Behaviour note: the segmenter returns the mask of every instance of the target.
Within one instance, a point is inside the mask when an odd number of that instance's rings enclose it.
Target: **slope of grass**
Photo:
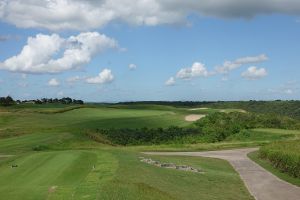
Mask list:
[[[249,154],[248,155],[249,158],[258,164],[265,169],[273,174],[279,178],[292,184],[296,185],[300,187],[300,179],[298,178],[293,177],[289,175],[288,174],[283,172],[276,168],[267,160],[263,159],[259,157],[259,152],[257,151],[258,152],[253,152]]]
[[[298,130],[286,130],[282,129],[262,128],[258,128],[256,129],[244,130],[237,134],[231,136],[227,138],[227,141],[263,141],[267,143],[274,141],[283,140],[295,139],[300,137],[300,131]]]
[[[273,166],[281,171],[286,173],[294,177],[299,178],[300,178],[300,150],[299,152],[300,146],[300,140],[296,140],[292,141],[280,141],[269,144],[260,148],[259,152],[259,156],[264,159],[269,161]]]
[[[122,109],[99,107],[101,108],[91,108],[71,109],[66,112],[59,112],[55,114],[47,113],[38,113],[46,111],[36,109],[35,107],[34,112],[13,112],[9,111],[5,112],[0,112],[0,137],[6,137],[24,134],[40,132],[78,132],[83,130],[101,128],[123,128],[162,127],[167,127],[171,125],[184,126],[190,125],[192,123],[184,121],[184,115],[172,112],[173,111],[153,110]]]
[[[200,158],[168,157],[152,157],[167,162],[174,162],[180,164],[187,164],[202,169],[206,174],[197,174],[169,169],[158,168],[153,166],[148,165],[139,161],[139,154],[124,148],[120,149],[108,146],[101,148],[92,145],[86,148],[91,150],[75,150],[85,148],[79,142],[75,149],[53,151],[39,152],[32,152],[30,147],[40,142],[47,144],[51,147],[57,143],[60,144],[58,140],[53,140],[53,136],[58,137],[58,135],[36,134],[14,138],[4,139],[0,139],[0,151],[2,155],[4,152],[11,153],[18,153],[17,149],[22,150],[23,153],[9,158],[5,161],[0,161],[0,194],[1,198],[14,200],[15,199],[99,199],[103,200],[118,199],[200,199],[252,199],[243,184],[238,175],[227,162],[218,159]],[[18,168],[11,168],[11,164],[17,164]]]
[[[114,178],[104,184],[101,188],[101,192],[99,199],[107,200],[112,199],[159,199],[163,200],[174,199],[208,199],[252,199],[239,177],[238,175],[227,162],[215,159],[199,158],[169,157],[152,157],[154,158],[169,162],[188,164],[198,168],[202,168],[205,172],[205,174],[197,174],[189,172],[185,172],[169,169],[158,168],[141,162],[139,160],[139,154],[114,150],[112,153],[118,161],[118,168],[115,173]]]

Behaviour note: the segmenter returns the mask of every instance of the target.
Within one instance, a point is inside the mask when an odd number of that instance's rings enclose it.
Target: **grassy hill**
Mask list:
[[[126,147],[117,145],[113,146],[92,139],[85,133],[97,130],[114,128],[118,130],[124,129],[161,128],[165,129],[171,126],[177,126],[184,129],[195,127],[195,123],[186,121],[184,116],[192,114],[212,115],[216,113],[246,113],[241,109],[224,108],[198,109],[159,105],[102,105],[92,104],[81,106],[51,105],[20,105],[0,108],[0,197],[4,199],[102,199],[209,199],[247,200],[252,198],[238,175],[226,161],[216,159],[160,156],[150,156],[154,159],[179,164],[189,165],[203,170],[205,174],[200,174],[156,167],[140,162],[140,151],[149,150],[198,150],[253,146],[264,144],[280,140],[290,141],[299,138],[299,131],[271,129],[251,129],[231,136],[220,142],[211,143],[199,140],[190,140],[186,137],[186,143],[175,143],[143,146],[139,145]],[[19,167],[11,168],[12,164]]]

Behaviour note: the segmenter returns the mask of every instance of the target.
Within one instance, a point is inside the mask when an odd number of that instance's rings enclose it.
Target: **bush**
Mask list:
[[[115,144],[124,145],[133,145],[154,144],[158,144],[174,142],[182,141],[186,136],[190,136],[192,135],[196,136],[201,134],[198,129],[194,128],[184,128],[174,127],[170,127],[165,129],[161,128],[153,129],[146,128],[136,129],[98,129],[97,132],[110,141]]]
[[[231,113],[215,113],[211,114],[204,118],[203,118],[195,123],[196,125],[204,135],[204,136],[208,142],[217,142],[225,140],[228,136],[234,135],[245,129],[258,128],[271,128],[292,129],[296,129],[300,128],[299,125],[299,121],[286,117],[268,114],[261,114],[247,113],[233,112]]]
[[[273,166],[283,172],[287,173],[292,176],[295,177],[300,178],[300,150],[299,152],[300,146],[300,140],[295,140],[297,141],[292,141],[276,142],[265,146],[260,148],[259,152],[259,156],[262,158],[267,160],[271,162]]]

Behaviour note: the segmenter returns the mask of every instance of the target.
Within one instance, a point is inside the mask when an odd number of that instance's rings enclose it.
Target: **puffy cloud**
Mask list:
[[[48,81],[48,86],[55,87],[59,86],[60,84],[60,83],[57,79],[53,78]]]
[[[225,61],[223,65],[215,68],[215,69],[211,71],[207,70],[207,69],[203,63],[197,62],[193,63],[192,67],[183,68],[178,71],[175,78],[173,77],[172,77],[164,83],[167,85],[173,85],[173,81],[175,83],[176,78],[177,79],[182,79],[189,80],[196,77],[206,77],[216,75],[220,73],[221,74],[226,74],[222,77],[221,81],[227,81],[228,77],[225,75],[229,72],[244,65],[253,63],[257,63],[262,62],[268,60],[268,58],[265,54],[261,54],[257,56],[250,56],[239,58],[234,61]],[[242,74],[243,77],[248,79],[252,79],[252,80],[261,78],[267,75],[267,73],[265,69],[264,68],[258,69],[255,67],[249,67],[247,71],[243,73]]]
[[[129,64],[128,68],[131,70],[135,70],[137,67],[137,65],[133,64]]]
[[[90,62],[91,58],[96,54],[110,48],[115,48],[118,46],[115,40],[97,32],[85,32],[76,36],[72,36],[66,39],[62,38],[56,34],[49,35],[37,34],[36,37],[29,37],[27,41],[27,45],[24,46],[22,50],[18,55],[11,57],[0,63],[0,69],[9,70],[9,71],[25,73],[58,73],[60,72],[78,68]],[[62,55],[58,54],[63,51]]]
[[[260,54],[262,55],[254,56],[251,57],[251,56],[239,58],[234,61],[225,61],[222,66],[220,66],[216,68],[216,72],[221,73],[228,73],[230,71],[240,67],[243,65],[248,64],[259,63],[268,60],[268,57],[264,54]]]
[[[300,15],[300,2],[296,0],[287,0],[283,1],[277,0],[249,0],[245,1],[237,0],[204,0],[200,1],[196,0],[103,0],[96,1],[92,0],[42,0],[38,1],[32,0],[2,0],[0,3],[0,18],[4,21],[15,25],[18,27],[29,28],[36,27],[54,30],[70,29],[77,30],[87,30],[102,27],[107,24],[114,21],[122,21],[130,24],[139,25],[147,25],[151,26],[155,25],[181,23],[185,21],[188,15],[193,14],[223,18],[250,18],[262,14],[285,14]]]
[[[105,69],[101,71],[98,75],[99,76],[87,78],[86,81],[87,83],[94,84],[100,84],[109,83],[113,81],[114,79],[114,77],[111,70],[107,69]]]
[[[165,83],[165,85],[170,86],[171,86],[175,85],[175,81],[176,82],[174,77],[170,77]]]
[[[265,68],[258,68],[254,66],[252,66],[248,68],[247,71],[246,71],[241,74],[242,76],[243,77],[249,80],[255,80],[265,77],[267,74],[267,72]]]
[[[201,77],[199,76],[205,77],[209,75],[209,74],[204,64],[197,62],[195,62],[192,66],[187,68],[183,68],[179,70],[176,76],[176,78],[183,79],[190,79],[194,77]]]

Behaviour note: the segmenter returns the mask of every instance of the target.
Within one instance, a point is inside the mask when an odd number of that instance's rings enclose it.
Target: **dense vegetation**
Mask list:
[[[299,121],[286,117],[268,114],[259,114],[235,112],[229,113],[216,112],[211,114],[195,123],[193,127],[182,127],[180,128],[175,126],[163,129],[163,128],[150,129],[148,128],[131,129],[127,128],[119,129],[97,129],[97,133],[101,135],[105,140],[103,141],[109,141],[114,144],[125,145],[140,145],[172,143],[186,143],[209,142],[218,142],[226,140],[230,136],[236,135],[242,131],[247,129],[260,128],[300,129],[300,125]],[[99,140],[100,139],[93,134],[92,138]]]
[[[191,136],[199,134],[199,130],[195,128],[182,128],[173,126],[165,129],[161,128],[152,128],[130,129],[109,129],[97,130],[98,134],[99,133],[107,139],[111,141],[112,143],[122,145],[128,145],[151,144],[162,144],[179,140],[186,136]]]
[[[131,105],[146,104],[165,105],[179,107],[200,107],[217,108],[222,109],[229,108],[234,109],[242,109],[250,112],[259,113],[264,113],[282,115],[300,119],[300,100],[294,101],[295,100],[285,101],[281,100],[271,101],[258,101],[252,100],[250,101],[205,101],[201,102],[193,101],[176,101],[172,102],[164,101],[153,101],[133,102],[129,102],[119,103],[119,105]]]
[[[267,160],[272,163],[273,166],[278,169],[295,177],[300,177],[300,150],[299,152],[300,146],[300,140],[297,140],[293,141],[285,141],[275,142],[271,144],[261,147],[259,151],[259,156],[262,158]]]
[[[217,142],[225,140],[229,136],[237,134],[241,131],[246,129],[261,128],[269,128],[292,129],[296,129],[300,128],[300,124],[297,120],[286,117],[282,117],[277,115],[267,114],[259,114],[247,113],[234,112],[230,113],[215,113],[211,114],[195,123],[196,125],[204,135],[207,142]]]

